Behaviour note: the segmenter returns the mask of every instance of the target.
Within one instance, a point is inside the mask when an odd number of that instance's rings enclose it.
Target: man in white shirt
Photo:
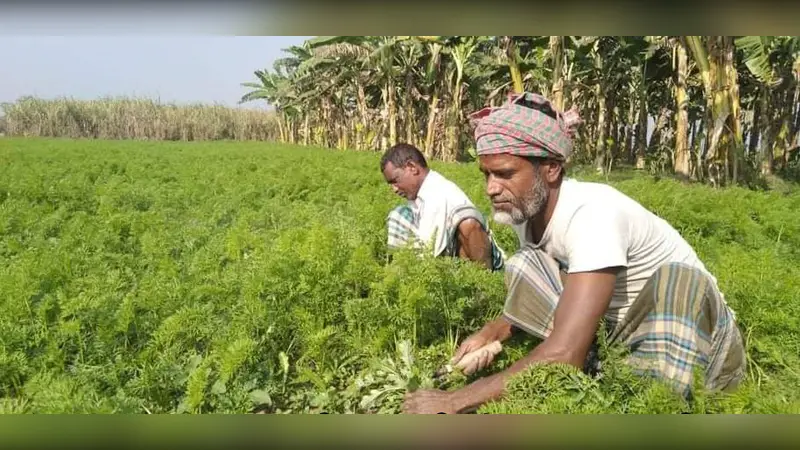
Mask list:
[[[437,172],[429,168],[423,154],[413,145],[400,143],[387,150],[381,159],[380,167],[384,177],[395,193],[406,199],[408,203],[392,210],[387,218],[387,244],[391,249],[410,245],[430,248],[433,256],[447,256],[465,258],[476,262],[494,271],[502,269],[505,257],[492,235],[484,217],[462,190],[455,184]]]
[[[479,122],[475,130],[480,168],[487,178],[487,193],[491,199],[495,220],[513,226],[520,243],[520,250],[505,262],[507,296],[503,314],[463,342],[450,363],[460,365],[468,375],[487,366],[501,349],[501,343],[519,329],[538,337],[543,341],[508,369],[452,392],[422,390],[408,395],[403,409],[408,413],[456,413],[474,410],[484,403],[501,397],[508,377],[536,363],[553,362],[570,364],[591,373],[598,369],[590,355],[601,322],[610,343],[626,345],[630,351],[628,361],[639,372],[657,377],[688,398],[692,396],[693,368],[702,368],[707,390],[733,390],[744,377],[746,362],[743,341],[732,310],[727,306],[715,280],[690,246],[673,227],[629,197],[607,185],[574,181],[564,177],[563,164],[572,150],[572,127],[580,122],[574,110],[562,114],[540,95],[525,93],[499,108],[487,108],[473,115]]]

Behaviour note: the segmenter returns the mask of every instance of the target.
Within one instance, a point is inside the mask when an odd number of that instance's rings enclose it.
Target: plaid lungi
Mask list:
[[[465,219],[476,219],[487,233],[490,239],[492,260],[491,265],[491,271],[498,271],[504,268],[505,255],[497,243],[482,214],[475,207],[464,205],[451,210],[447,219],[447,228],[445,232],[447,236],[447,245],[441,253],[433,256],[444,256],[457,257],[459,253],[458,228]],[[416,238],[416,223],[413,211],[406,205],[396,207],[390,212],[387,218],[387,245],[391,248],[397,248],[409,245],[423,245]]]
[[[606,331],[609,344],[625,344],[629,351],[627,362],[639,373],[657,377],[673,387],[685,397],[690,397],[693,380],[693,369],[698,367],[705,371],[705,389],[728,391],[737,387],[746,373],[746,360],[743,339],[735,323],[733,313],[725,303],[711,278],[704,272],[691,266],[679,263],[668,263],[654,272],[625,315],[617,324],[606,317]],[[505,318],[518,327],[544,340],[552,331],[554,312],[563,289],[558,263],[540,249],[528,244],[506,262],[505,279],[508,293],[504,309]]]

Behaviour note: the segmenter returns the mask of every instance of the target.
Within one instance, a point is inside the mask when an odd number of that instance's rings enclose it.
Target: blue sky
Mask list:
[[[166,102],[217,102],[233,106],[246,91],[239,83],[254,80],[253,71],[260,68],[271,67],[274,60],[282,55],[281,49],[303,42],[308,36],[247,37],[203,35],[193,36],[180,35],[164,36],[0,36],[0,102],[11,102],[24,95],[32,95],[48,98],[63,96],[90,99],[106,95],[142,96],[159,98]],[[263,108],[266,104],[259,102],[248,106]]]

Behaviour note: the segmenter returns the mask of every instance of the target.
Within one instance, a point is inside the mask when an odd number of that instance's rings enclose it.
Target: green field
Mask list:
[[[453,388],[466,382],[457,376],[435,385],[430,376],[449,356],[457,342],[499,311],[503,300],[502,274],[491,274],[457,260],[419,259],[405,252],[386,262],[384,215],[401,200],[392,194],[378,171],[378,154],[279,146],[265,143],[188,143],[5,139],[0,142],[0,412],[100,412],[165,413],[250,412],[259,407],[271,412],[398,413],[403,393],[420,385]],[[485,407],[479,412],[800,412],[800,193],[713,189],[619,173],[608,181],[672,223],[689,240],[715,275],[739,319],[747,341],[749,372],[747,381],[735,394],[725,397],[699,393],[695,402],[687,405],[660,385],[631,375],[609,348],[607,371],[596,380],[549,365],[519,375],[505,400]],[[457,182],[484,212],[490,210],[477,165],[433,163],[433,167]],[[511,343],[487,373],[498,370],[528,350],[536,341],[522,337]],[[511,253],[517,247],[510,228],[493,225],[503,247]]]

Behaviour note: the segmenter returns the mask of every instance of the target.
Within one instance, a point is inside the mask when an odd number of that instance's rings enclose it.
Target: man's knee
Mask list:
[[[522,275],[525,271],[528,264],[521,251],[514,254],[505,261],[505,268],[504,266],[506,288],[510,288]]]
[[[514,273],[522,273],[531,271],[540,272],[554,273],[559,271],[558,263],[541,249],[534,247],[531,243],[523,246],[509,258],[507,259],[506,264]]]

